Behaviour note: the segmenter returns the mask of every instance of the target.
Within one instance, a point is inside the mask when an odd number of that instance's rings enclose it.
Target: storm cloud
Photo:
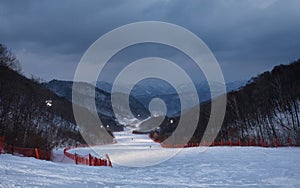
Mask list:
[[[107,32],[117,27],[137,21],[161,21],[173,23],[184,27],[191,31],[204,41],[212,51],[219,62],[226,81],[244,80],[271,68],[276,65],[290,62],[300,57],[300,10],[300,0],[267,0],[263,1],[257,0],[231,0],[171,1],[167,0],[155,1],[118,1],[114,0],[104,1],[33,1],[0,1],[0,42],[4,44],[16,54],[22,65],[24,73],[28,75],[32,74],[47,80],[54,78],[68,80],[72,80],[78,63],[82,55],[94,41]],[[127,56],[122,56],[117,61],[122,61]],[[168,49],[161,51],[168,53]]]

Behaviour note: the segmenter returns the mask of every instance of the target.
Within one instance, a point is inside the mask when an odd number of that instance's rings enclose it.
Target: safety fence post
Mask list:
[[[35,150],[35,155],[36,159],[40,159],[39,152],[37,148],[33,149]]]
[[[88,156],[88,165],[91,166],[92,166],[92,159],[93,159],[90,153]]]
[[[108,161],[108,167],[109,165],[112,169],[112,166],[113,168],[112,163],[109,156],[108,155],[107,153],[106,156],[106,157]]]
[[[75,160],[75,164],[78,164],[78,156],[75,152],[74,158]]]

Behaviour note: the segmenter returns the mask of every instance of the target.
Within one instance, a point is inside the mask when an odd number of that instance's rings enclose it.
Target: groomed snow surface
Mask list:
[[[37,160],[35,158],[21,157],[4,154],[0,155],[0,187],[90,187],[300,187],[300,148],[270,148],[248,147],[209,147],[204,153],[198,148],[186,148],[170,159],[157,165],[140,168],[116,165],[112,168],[106,167],[92,167],[88,166],[74,165],[72,161],[65,158],[61,155],[62,150],[55,151],[55,158],[56,162]],[[154,145],[147,150],[155,149],[158,146],[146,139],[146,135],[129,135],[124,135],[125,141],[119,138],[118,145],[111,148],[118,147],[123,144],[136,140],[136,144],[130,143],[136,147],[149,147],[149,143]],[[85,148],[72,151],[86,153],[90,149]],[[106,147],[105,152],[111,152]],[[131,136],[135,138],[127,139]],[[112,154],[112,159],[116,154]],[[139,155],[135,156],[138,160]],[[120,157],[122,153],[120,149]]]

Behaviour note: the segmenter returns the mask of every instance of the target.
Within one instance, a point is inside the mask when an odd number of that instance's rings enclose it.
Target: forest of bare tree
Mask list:
[[[233,91],[227,94],[227,104],[225,118],[215,142],[221,143],[238,142],[248,145],[251,140],[251,145],[261,145],[261,141],[267,146],[275,146],[275,141],[280,145],[299,145],[300,141],[300,125],[299,121],[300,115],[300,59],[288,65],[281,65],[277,66],[271,71],[265,72],[253,78],[243,87],[236,91]],[[201,104],[201,108],[199,123],[194,135],[189,142],[194,143],[200,143],[203,135],[204,131],[216,131],[214,130],[206,130],[209,117],[210,117],[210,108],[211,102],[208,101]],[[167,117],[158,130],[152,131],[151,136],[158,141],[164,141],[175,129],[180,117],[171,117],[176,122],[171,125]],[[212,100],[219,100],[217,98]]]
[[[55,146],[83,141],[76,125],[72,112],[72,106],[70,102],[63,98],[56,95],[47,89],[42,87],[38,80],[26,78],[20,74],[21,68],[15,56],[4,46],[0,44],[0,136],[5,136],[5,140],[7,144],[15,146],[27,148],[28,147],[40,148],[50,150]],[[47,100],[52,104],[46,104]]]

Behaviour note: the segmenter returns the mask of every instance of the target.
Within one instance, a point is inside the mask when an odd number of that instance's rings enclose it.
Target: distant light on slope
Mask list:
[[[47,107],[51,107],[52,105],[52,100],[46,100],[45,102]]]

